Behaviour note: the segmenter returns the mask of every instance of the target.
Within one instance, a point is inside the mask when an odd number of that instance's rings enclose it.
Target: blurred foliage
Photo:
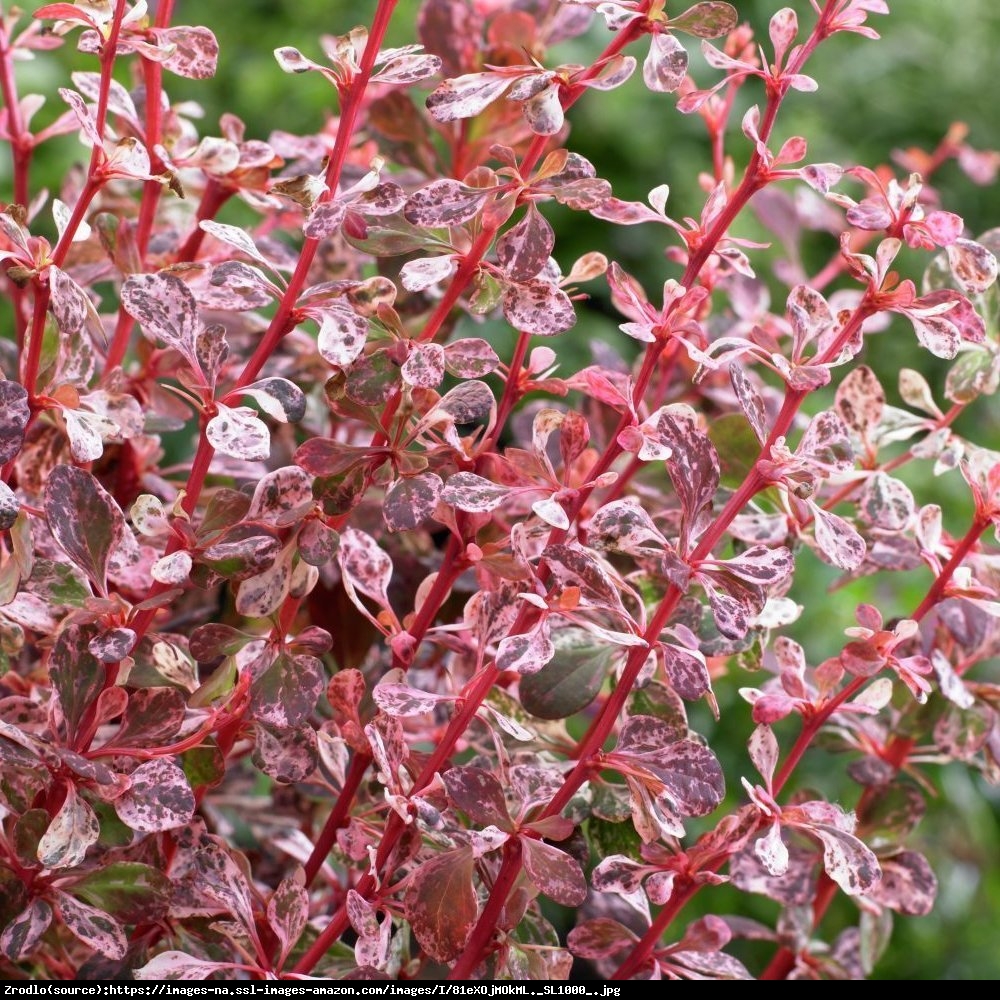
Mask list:
[[[790,135],[807,136],[810,160],[875,165],[891,162],[893,151],[913,146],[933,150],[954,120],[969,124],[969,142],[978,149],[1000,149],[1000,119],[991,100],[1000,32],[1000,6],[991,0],[942,5],[936,0],[890,0],[893,15],[869,19],[884,36],[878,43],[843,33],[822,46],[806,68],[821,84],[817,94],[790,94],[780,117],[775,146]],[[921,920],[898,918],[891,947],[875,972],[886,979],[1000,979],[1000,959],[995,940],[1000,913],[1000,798],[977,776],[951,766],[938,775],[939,793],[912,844],[932,857],[941,885],[935,913]],[[289,44],[320,60],[319,35],[343,33],[372,16],[374,0],[241,0],[236,4],[196,4],[179,0],[175,22],[205,24],[216,32],[221,45],[220,72],[211,84],[169,78],[170,97],[196,101],[204,108],[203,132],[216,135],[219,114],[232,111],[247,123],[247,137],[266,138],[271,131],[316,132],[337,112],[334,91],[315,73],[292,78],[279,71],[271,50]],[[588,157],[623,199],[642,199],[655,184],[671,185],[670,214],[697,216],[704,198],[696,179],[711,164],[700,118],[676,114],[672,98],[650,93],[635,79],[616,92],[588,94],[573,111],[570,147]],[[813,597],[793,631],[815,662],[838,650],[859,599],[878,605],[889,619],[915,607],[930,580],[926,572],[865,580],[827,595],[836,573],[805,552],[799,574],[810,576]],[[653,296],[665,276],[676,272],[663,259],[664,242],[673,235],[659,226],[616,228],[549,204],[544,208],[559,237],[557,253],[564,269],[583,252],[599,248],[638,276]],[[938,393],[948,366],[918,350],[911,332],[900,324],[870,341],[864,360],[878,372],[892,403],[899,403],[895,374],[903,365],[921,369]],[[933,181],[946,208],[962,214],[973,237],[1000,224],[1000,185],[980,189],[950,162]],[[733,779],[746,764],[744,748],[749,729],[726,721],[747,718],[726,684],[721,723],[697,719]],[[93,68],[85,57],[65,51],[21,66],[21,91],[53,95],[40,120],[49,121],[62,109],[54,91],[65,82],[65,65]],[[948,524],[962,531],[969,512],[967,492],[956,472],[936,480],[922,467],[909,480],[921,501],[941,503]],[[611,339],[624,351],[632,346],[617,334],[617,319],[597,284],[572,336],[583,360],[590,338]],[[81,147],[71,137],[46,146],[38,157],[37,176],[55,189],[69,159],[82,159]],[[964,418],[978,444],[1000,448],[1000,414],[980,406]],[[728,147],[740,168],[750,152],[737,127],[745,107],[764,99],[756,80],[742,90]],[[735,6],[766,43],[767,19],[778,4],[770,0],[735,0]],[[593,34],[564,45],[553,54],[554,61],[587,63],[603,44]],[[402,0],[389,42],[407,44],[418,3]],[[697,912],[730,912],[724,886],[697,898]],[[802,778],[823,785],[830,779],[821,751],[808,757]],[[696,81],[705,86],[718,77],[703,64],[694,39],[686,38]],[[836,249],[832,237],[820,236],[816,249],[820,263]],[[803,26],[814,17],[806,0],[794,0]],[[749,219],[738,221],[736,235],[760,236]],[[838,790],[845,807],[856,800],[857,790],[848,785]],[[9,185],[9,163],[0,159],[0,193]],[[771,918],[774,904],[761,899],[759,916]],[[833,910],[829,920],[851,919],[849,912]]]

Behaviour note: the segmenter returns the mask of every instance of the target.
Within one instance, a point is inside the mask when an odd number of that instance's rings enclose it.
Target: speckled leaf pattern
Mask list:
[[[87,574],[100,592],[105,592],[109,562],[114,551],[127,531],[123,513],[113,498],[90,473],[70,465],[60,465],[52,470],[46,483],[44,498],[44,507],[49,526],[57,541],[73,563]]]
[[[99,909],[83,902],[66,892],[56,891],[54,897],[56,907],[67,928],[81,941],[90,948],[112,960],[122,959],[128,946],[124,929],[119,922]]]
[[[815,537],[818,551],[825,560],[842,569],[853,570],[859,567],[865,558],[867,548],[864,540],[852,525],[843,518],[823,509],[811,501],[809,507],[815,519]]]
[[[53,686],[59,697],[59,702],[70,739],[75,739],[82,721],[105,685],[105,671],[103,666],[89,649],[89,643],[98,635],[94,625],[71,624],[63,628],[55,639],[50,656],[50,676]]]
[[[544,841],[522,836],[521,841],[523,862],[527,876],[534,886],[544,895],[565,906],[576,907],[583,903],[587,895],[587,887],[583,872],[578,861],[560,849]]]
[[[382,513],[387,527],[392,532],[414,530],[432,517],[442,494],[443,486],[441,479],[434,473],[423,473],[418,475],[397,480],[386,492]]]
[[[543,618],[536,626],[527,633],[507,636],[498,643],[496,662],[498,669],[515,671],[524,674],[532,674],[542,669],[552,658],[555,652],[555,647],[551,640],[550,627],[547,620]]]
[[[768,436],[767,417],[764,403],[758,391],[739,364],[733,362],[729,369],[731,381],[739,403],[744,414],[759,443],[763,445]]]
[[[146,336],[176,350],[196,372],[200,370],[197,353],[197,338],[199,326],[196,300],[187,285],[176,276],[166,273],[131,275],[123,284],[121,294],[123,306],[138,323]]]
[[[64,784],[66,798],[38,843],[36,854],[38,861],[43,867],[53,869],[71,868],[83,863],[88,849],[96,843],[100,832],[97,816],[92,808],[78,793],[74,782],[68,782]]]
[[[478,915],[478,903],[473,882],[474,859],[471,847],[464,847],[442,853],[428,860],[416,869],[404,895],[404,913],[418,942],[430,957],[441,962],[449,962],[456,958],[470,937]]]
[[[191,820],[195,807],[195,798],[185,774],[178,765],[165,758],[159,758],[139,765],[129,776],[130,784],[126,792],[114,801],[115,809],[120,819],[132,829],[148,833],[159,832],[183,826]]]
[[[0,936],[0,951],[9,959],[15,962],[20,961],[30,955],[37,947],[41,938],[52,922],[53,912],[48,902],[40,897],[35,897],[22,912],[13,918],[6,926]]]
[[[650,90],[663,93],[671,93],[679,87],[686,74],[688,63],[687,53],[682,44],[669,32],[652,34],[649,52],[643,64],[643,80]]]
[[[541,336],[554,336],[571,328],[576,322],[576,315],[571,301],[565,292],[544,279],[536,278],[527,281],[508,285],[503,296],[502,305],[504,316],[517,330]]]
[[[549,224],[534,205],[529,203],[524,217],[498,240],[495,252],[507,276],[514,281],[526,281],[536,276],[547,263],[555,244],[555,235]]]
[[[208,421],[205,433],[209,442],[217,451],[234,458],[249,460],[263,460],[269,457],[271,448],[270,433],[266,425],[253,409],[244,406],[232,407],[216,403],[217,414]]]
[[[298,940],[306,926],[309,914],[309,904],[308,895],[304,887],[305,883],[304,872],[298,868],[295,873],[283,879],[279,884],[268,901],[266,910],[268,923],[278,939],[280,951],[279,957],[282,962]]]
[[[269,417],[284,423],[298,423],[305,416],[306,400],[302,390],[287,379],[279,377],[269,377],[251,384],[241,390],[243,394],[252,398]]]
[[[172,50],[163,63],[164,68],[177,75],[191,79],[202,80],[215,76],[219,50],[215,35],[206,27],[178,26],[156,31],[155,36],[159,44],[169,46]]]
[[[6,463],[15,457],[20,450],[24,439],[24,433],[30,417],[27,392],[19,383],[5,379],[0,379],[0,463]]]
[[[324,308],[322,315],[317,344],[320,355],[333,366],[345,367],[353,363],[361,354],[364,349],[368,332],[368,322],[347,306],[334,303]]]
[[[308,720],[326,683],[322,663],[317,657],[306,654],[293,654],[284,652],[278,654],[273,663],[256,678],[251,686],[251,710],[255,718],[274,726],[289,728],[297,727]]]
[[[513,82],[513,78],[490,72],[468,74],[447,80],[436,88],[426,100],[427,108],[436,121],[447,122],[476,116],[492,103],[503,95]]]
[[[445,179],[435,181],[413,193],[407,201],[403,213],[405,220],[416,226],[432,229],[459,225],[476,217],[490,192],[476,188],[472,188],[453,180]]]

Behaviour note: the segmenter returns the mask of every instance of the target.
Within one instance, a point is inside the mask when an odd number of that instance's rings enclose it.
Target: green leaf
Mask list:
[[[619,652],[616,648],[597,644],[589,634],[581,629],[564,629],[554,634],[556,652],[550,661],[538,671],[523,677],[519,689],[523,707],[533,715],[545,719],[560,719],[569,717],[582,710],[596,698]]]
[[[179,758],[179,762],[192,788],[197,789],[203,787],[211,788],[220,784],[225,774],[225,763],[223,755],[217,746],[211,745],[205,745],[185,751]]]
[[[720,485],[733,489],[738,488],[746,479],[752,470],[760,451],[760,446],[750,426],[741,414],[726,414],[711,421],[709,425],[709,436],[719,456],[721,475]]]
[[[667,723],[670,728],[671,737],[678,740],[687,738],[689,734],[686,712],[683,701],[672,689],[657,681],[652,681],[644,687],[633,692],[626,703],[626,711],[631,716],[651,716]]]
[[[155,921],[167,911],[172,890],[172,884],[169,878],[154,867],[134,862],[117,862],[88,875],[70,887],[72,894],[126,924]]]
[[[629,857],[638,857],[643,842],[630,821],[614,822],[594,817],[586,822],[585,831],[591,850],[592,857],[600,859],[619,854]]]

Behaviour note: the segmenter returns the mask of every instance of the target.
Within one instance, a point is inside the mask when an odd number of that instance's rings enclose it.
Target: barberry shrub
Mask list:
[[[0,969],[9,978],[492,979],[864,978],[890,943],[894,915],[926,916],[937,891],[931,863],[911,845],[936,768],[948,760],[1000,777],[1000,689],[986,664],[998,651],[1000,456],[952,429],[966,409],[983,414],[999,384],[996,231],[974,237],[927,184],[948,159],[981,184],[993,182],[1000,156],[975,150],[956,126],[932,152],[907,151],[893,168],[811,161],[805,137],[780,134],[785,97],[818,89],[807,64],[817,46],[876,46],[885,0],[816,0],[776,11],[758,39],[729,3],[649,0],[425,0],[418,13],[379,0],[369,26],[274,51],[281,70],[324,78],[338,111],[313,134],[260,136],[231,113],[201,134],[195,105],[170,101],[171,80],[212,78],[219,51],[211,29],[177,24],[173,1],[76,0],[0,20],[0,132],[9,145],[12,186],[0,218],[5,313],[0,388],[0,764]],[[668,202],[669,157],[644,203],[622,199],[569,140],[574,105],[620,87],[653,91],[664,149],[680,115],[700,119],[708,136],[700,200],[676,215]],[[665,249],[654,291],[596,244],[576,260],[560,259],[552,215],[600,238],[645,226]],[[823,636],[795,633],[820,560],[847,590],[877,573],[884,608],[861,601],[848,621],[828,613]],[[49,98],[19,91],[18,63],[69,43],[88,61]],[[915,368],[879,375],[870,360],[881,335],[946,363],[937,392]],[[35,185],[37,147],[74,133],[88,152],[51,193]],[[965,482],[969,513],[957,531],[933,501],[935,476]],[[821,752],[839,793],[810,788],[807,762]],[[294,101],[297,81],[276,75],[275,100]],[[722,731],[743,733],[737,752],[717,753]],[[415,43],[385,46],[402,20]],[[584,309],[593,343],[574,336]],[[559,62],[567,41],[586,63]]]

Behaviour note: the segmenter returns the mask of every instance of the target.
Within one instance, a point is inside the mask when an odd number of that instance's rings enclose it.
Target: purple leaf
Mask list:
[[[60,333],[66,336],[76,336],[84,326],[91,305],[86,293],[68,274],[54,265],[50,270],[50,282],[52,310]]]
[[[858,568],[864,560],[867,550],[864,540],[852,526],[842,518],[823,509],[813,502],[808,500],[808,506],[815,520],[815,538],[818,551],[825,560],[842,569],[850,571]]]
[[[806,828],[822,842],[824,850],[823,864],[828,875],[847,895],[862,895],[872,888],[882,876],[878,860],[871,850],[856,837],[832,825],[810,823]]]
[[[196,373],[200,371],[196,344],[199,327],[196,299],[188,287],[180,278],[168,273],[133,275],[126,279],[121,291],[122,306],[139,324],[147,337],[177,351]]]
[[[255,927],[254,911],[250,887],[246,875],[226,848],[204,833],[195,842],[192,861],[198,889],[236,918],[246,927]]]
[[[273,269],[273,265],[259,250],[251,237],[242,228],[209,220],[205,220],[198,223],[201,229],[216,239],[236,249],[269,269]]]
[[[442,480],[434,473],[422,473],[422,474],[397,480],[387,491],[384,499],[382,511],[387,528],[392,532],[415,529],[431,518],[443,491]]]
[[[409,355],[400,370],[404,382],[410,386],[433,389],[440,385],[445,375],[444,351],[442,346],[434,343],[424,344],[413,343]]]
[[[593,870],[591,879],[594,889],[599,892],[630,895],[641,888],[643,880],[650,872],[650,868],[623,855],[618,854],[602,859]]]
[[[754,545],[738,555],[716,564],[719,567],[741,579],[751,583],[766,585],[779,584],[788,578],[794,567],[794,561],[789,549],[785,547],[771,548],[761,545]]]
[[[341,535],[337,558],[342,571],[344,584],[355,603],[358,599],[351,592],[358,591],[376,602],[381,608],[389,609],[387,589],[393,570],[392,560],[369,534],[349,527]]]
[[[885,393],[874,372],[868,366],[860,365],[848,374],[843,380],[837,390],[835,407],[837,412],[849,429],[855,433],[862,442],[870,441],[882,418],[886,399]]]
[[[285,526],[298,520],[302,514],[313,507],[312,477],[297,466],[286,466],[267,474],[257,483],[246,519],[250,521],[261,521],[269,525]]]
[[[215,75],[219,49],[215,35],[206,27],[177,26],[153,31],[159,45],[172,47],[172,52],[163,61],[164,68],[181,77],[201,80],[210,78]]]
[[[555,237],[551,227],[533,203],[529,203],[526,213],[520,222],[503,234],[497,242],[496,251],[498,259],[509,279],[513,281],[526,281],[536,276],[546,265],[554,247]]]
[[[513,82],[513,78],[490,72],[467,74],[446,80],[429,95],[426,104],[433,118],[439,122],[448,122],[476,116],[492,103],[501,97]]]
[[[205,430],[206,437],[213,448],[225,455],[235,458],[251,461],[266,460],[270,455],[271,443],[269,429],[252,408],[246,407],[229,407],[221,403],[216,403],[217,414],[209,420]]]
[[[63,922],[70,932],[91,949],[113,960],[122,959],[127,949],[127,939],[123,928],[119,922],[99,909],[89,905],[64,892],[57,890],[52,895]]]
[[[30,411],[27,392],[19,383],[0,378],[0,463],[5,464],[15,458],[19,453],[23,443],[25,431],[30,418]]]
[[[410,877],[403,901],[405,915],[418,942],[429,957],[439,962],[450,962],[460,954],[471,935],[479,914],[478,902],[474,886],[474,860],[471,846],[442,853],[421,864]]]
[[[670,93],[678,89],[686,74],[688,63],[688,55],[681,43],[671,33],[661,32],[652,35],[650,49],[643,66],[643,78],[647,87],[654,92]]]
[[[533,133],[543,136],[553,136],[562,129],[565,119],[558,83],[554,82],[523,103],[522,108],[526,122]]]
[[[663,644],[661,648],[667,677],[671,688],[684,699],[691,701],[698,700],[711,690],[710,676],[704,660],[689,650],[670,644]]]
[[[902,851],[881,860],[882,878],[873,888],[871,896],[876,902],[908,916],[926,916],[932,911],[937,893],[937,880],[926,858],[921,854],[911,851]]]
[[[72,741],[77,737],[81,723],[102,691],[105,681],[105,668],[89,650],[89,644],[96,634],[95,626],[75,624],[65,626],[57,635],[50,654],[49,669],[51,683],[58,696],[68,736]]]
[[[115,810],[122,821],[133,830],[144,832],[159,832],[183,826],[190,821],[195,809],[195,798],[187,778],[181,768],[166,758],[158,758],[140,765],[130,776],[130,785],[126,792],[114,801]]]
[[[752,762],[765,781],[766,785],[770,788],[777,763],[779,751],[777,740],[771,728],[765,725],[758,725],[751,736],[748,745],[749,754]]]
[[[847,425],[834,410],[827,410],[819,413],[811,420],[798,446],[797,454],[816,463],[825,470],[843,472],[851,470],[854,465],[854,454]]]
[[[461,384],[450,390],[435,404],[433,414],[443,412],[449,415],[456,424],[470,424],[488,417],[495,407],[496,402],[492,392],[486,383],[479,381],[470,381]]]
[[[432,712],[443,702],[447,703],[453,701],[452,697],[422,691],[403,683],[387,682],[383,679],[372,691],[373,700],[380,709],[389,715],[399,718],[405,718]]]
[[[274,932],[279,944],[279,962],[283,962],[300,937],[306,925],[309,914],[309,905],[308,896],[304,887],[305,878],[302,869],[298,869],[294,874],[283,879],[275,890],[268,902],[266,911],[269,926]]]
[[[90,805],[78,795],[74,781],[65,783],[66,796],[63,803],[37,844],[36,856],[39,863],[46,868],[54,869],[75,867],[83,862],[88,848],[96,843],[100,833],[100,829],[97,817]]]
[[[400,270],[400,280],[404,288],[410,291],[423,291],[449,279],[456,272],[458,264],[455,255],[442,255],[433,257],[426,257],[406,262]]]
[[[431,183],[411,194],[402,213],[407,222],[419,227],[432,229],[459,225],[475,217],[479,213],[484,201],[493,193],[486,189],[469,187],[455,180],[443,179]]]
[[[490,344],[481,338],[465,338],[446,345],[444,349],[444,360],[446,371],[459,378],[480,378],[494,371],[499,366],[499,358]]]
[[[547,618],[542,618],[528,633],[508,636],[500,641],[497,648],[496,666],[500,670],[510,670],[525,674],[535,673],[548,663],[556,652],[550,636],[550,629]]]
[[[468,815],[472,822],[482,827],[493,826],[509,832],[513,829],[508,812],[503,786],[493,774],[479,767],[461,766],[451,768],[442,775],[449,797],[457,808]]]
[[[915,503],[913,495],[907,486],[899,480],[882,472],[877,472],[866,481],[860,500],[859,509],[865,521],[869,524],[887,531],[900,531],[906,527],[915,512]]]
[[[508,285],[503,296],[502,307],[505,318],[518,330],[541,336],[553,336],[571,328],[577,321],[572,302],[564,291],[544,279],[536,278],[528,281]]]
[[[308,721],[325,686],[326,680],[321,660],[311,655],[280,652],[272,664],[255,679],[251,686],[251,712],[254,718],[274,726],[285,728],[294,728]]]
[[[565,906],[578,908],[588,896],[586,882],[580,863],[563,851],[540,840],[523,836],[520,840],[525,871],[532,884],[544,895]]]
[[[174,687],[143,688],[130,692],[124,716],[113,741],[115,746],[126,747],[143,747],[172,742],[181,726],[186,709],[183,694]],[[216,628],[226,628],[221,624]]]
[[[982,294],[997,280],[998,268],[997,259],[987,248],[971,240],[960,238],[946,248],[951,270],[961,289],[967,294]]]
[[[767,415],[763,400],[755,387],[739,364],[734,361],[729,368],[731,381],[739,403],[759,443],[763,445],[767,439]]]
[[[218,971],[232,968],[231,963],[216,962],[197,958],[180,951],[174,950],[161,953],[139,968],[132,971],[133,979],[142,980],[171,981],[194,981],[203,980]]]
[[[319,758],[317,734],[312,725],[306,724],[293,728],[274,726],[258,722],[254,727],[255,739],[251,759],[255,766],[279,783],[290,784],[306,780],[316,769]]]
[[[698,980],[708,979],[715,980],[751,980],[755,978],[739,960],[721,951],[702,952],[683,950],[670,953],[667,960],[683,978]]]
[[[326,239],[339,230],[347,215],[348,205],[345,201],[334,199],[317,203],[311,211],[303,227],[303,234],[306,238],[319,240]]]
[[[585,921],[572,929],[568,935],[567,944],[573,954],[581,958],[598,959],[611,957],[633,947],[638,941],[637,936],[616,920],[608,918],[599,918]]]
[[[75,565],[86,573],[101,594],[106,593],[108,567],[111,556],[128,531],[122,511],[109,493],[88,472],[69,465],[58,465],[51,471],[45,485],[44,506],[47,521],[56,540]]]
[[[51,924],[53,914],[50,904],[40,897],[34,897],[26,908],[9,922],[0,936],[0,951],[13,962],[19,962],[29,956],[36,948],[42,936]]]
[[[555,577],[564,584],[580,585],[584,596],[596,605],[627,617],[620,595],[620,587],[616,584],[595,555],[579,545],[558,544],[546,547],[544,556]]]
[[[715,809],[724,795],[724,783],[721,768],[715,756],[705,747],[688,740],[674,740],[667,722],[650,716],[631,716],[622,728],[614,754],[624,756],[639,764],[658,778],[676,806],[687,816],[705,815]]]
[[[720,468],[718,455],[707,434],[697,426],[693,412],[684,407],[667,407],[661,411],[657,423],[657,429],[664,443],[669,447],[671,453],[667,461],[667,468],[684,510],[687,523],[694,522],[703,509],[711,504],[719,484]]]
[[[237,593],[235,605],[238,613],[250,618],[266,617],[276,612],[288,595],[292,582],[294,567],[294,544],[290,542],[280,550],[277,558],[261,572],[243,579]],[[270,539],[265,544],[270,552]]]
[[[714,0],[704,0],[695,4],[669,21],[670,29],[682,31],[703,38],[715,38],[726,34],[736,27],[739,14],[731,4]]]
[[[209,281],[209,289],[202,289],[199,293],[201,304],[209,308],[241,311],[265,306],[275,297],[280,296],[280,290],[267,279],[258,269],[240,261],[227,261],[214,266]]]

